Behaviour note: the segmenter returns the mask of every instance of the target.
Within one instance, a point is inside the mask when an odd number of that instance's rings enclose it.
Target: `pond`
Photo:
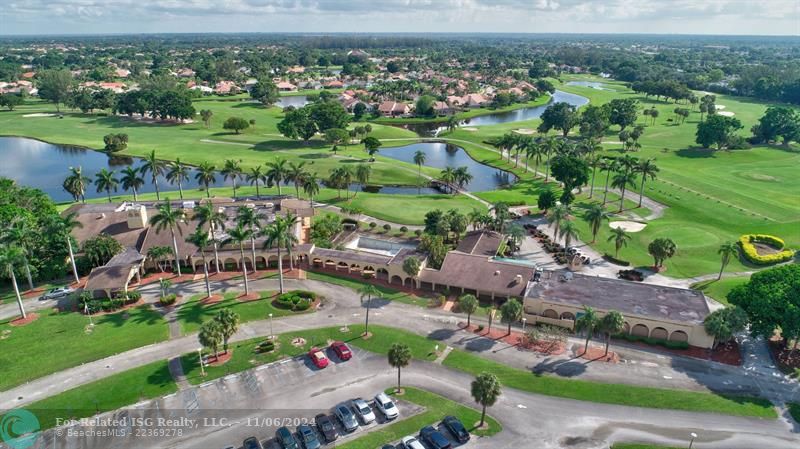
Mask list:
[[[599,90],[614,91],[616,90],[609,87],[605,84],[601,82],[585,81],[570,81],[565,84],[567,85],[576,86],[587,87]]]
[[[82,167],[83,173],[93,181],[95,173],[104,168],[116,171],[119,178],[119,171],[129,165],[140,166],[140,159],[129,157],[110,157],[104,153],[77,147],[56,145],[32,139],[16,137],[0,137],[0,156],[3,162],[0,166],[0,176],[14,179],[18,184],[43,190],[56,202],[71,201],[73,197],[62,188],[63,181],[69,173],[69,167],[78,166]],[[184,190],[198,189],[199,185],[194,178],[196,171],[192,169],[190,173],[190,180],[183,184]],[[105,197],[105,192],[97,193],[93,185],[87,187],[86,198]],[[177,187],[171,187],[164,177],[160,177],[158,183],[161,190],[177,190]],[[140,192],[155,192],[154,188],[148,177],[145,177],[146,182]],[[217,176],[215,187],[225,186],[221,176]]]
[[[274,105],[284,108],[291,106],[298,108],[302,107],[309,103],[306,95],[295,95],[291,96],[281,96],[278,101]]]
[[[535,119],[540,117],[550,104],[558,102],[565,102],[576,107],[583,106],[589,102],[588,98],[578,95],[556,90],[547,104],[533,107],[527,107],[505,112],[498,112],[467,119],[459,123],[460,126],[481,126],[515,122]],[[446,129],[441,123],[422,123],[418,124],[399,125],[414,132],[422,136],[434,136]]]
[[[513,174],[481,163],[471,158],[465,150],[455,145],[441,142],[422,142],[404,146],[380,149],[380,155],[413,164],[414,153],[421,151],[427,156],[424,165],[441,169],[448,167],[456,168],[466,166],[473,179],[465,188],[469,191],[488,191],[497,189],[516,182],[517,177]]]

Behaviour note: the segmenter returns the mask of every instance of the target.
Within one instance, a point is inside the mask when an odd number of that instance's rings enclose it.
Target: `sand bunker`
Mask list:
[[[459,129],[470,132],[473,132],[478,131],[478,129],[474,127],[463,127]]]
[[[637,222],[627,221],[617,221],[613,222],[610,222],[609,225],[610,228],[621,228],[628,232],[639,232],[643,230],[646,226],[646,224]]]
[[[27,114],[23,115],[24,118],[39,117],[52,117],[57,115],[53,113],[30,113],[32,114]]]
[[[735,115],[735,113],[730,111],[719,111],[718,110],[717,115],[728,117],[731,117]]]
[[[727,107],[724,105],[717,104],[716,106],[715,104],[715,109],[718,110],[723,110]]]
[[[524,128],[520,128],[522,129],[518,129],[514,130],[515,133],[525,135],[531,135],[535,133],[536,131],[532,129]]]

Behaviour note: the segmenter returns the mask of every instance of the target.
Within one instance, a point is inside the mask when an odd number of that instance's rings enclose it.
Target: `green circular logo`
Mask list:
[[[16,409],[8,412],[0,418],[0,439],[12,449],[25,449],[31,447],[35,442],[39,434],[40,424],[36,416],[32,413],[23,409]]]

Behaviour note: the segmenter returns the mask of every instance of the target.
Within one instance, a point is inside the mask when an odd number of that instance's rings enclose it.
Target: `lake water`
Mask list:
[[[309,103],[306,95],[297,95],[293,96],[284,96],[280,97],[278,102],[274,104],[280,107],[285,108],[291,106],[298,108],[302,107]]]
[[[418,150],[424,152],[426,156],[425,165],[431,167],[443,169],[447,167],[457,168],[465,165],[474,178],[465,189],[469,191],[486,191],[495,190],[503,186],[516,182],[516,176],[511,173],[483,164],[472,159],[466,151],[455,145],[439,142],[422,142],[400,147],[386,148],[381,148],[379,154],[385,157],[389,157],[413,164],[414,155]]]

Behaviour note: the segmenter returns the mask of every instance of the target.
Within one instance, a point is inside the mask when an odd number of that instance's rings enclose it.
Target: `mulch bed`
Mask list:
[[[205,364],[209,367],[213,367],[223,365],[229,361],[232,357],[233,348],[229,348],[227,352],[221,353],[216,356],[216,357],[212,355],[206,356],[206,360]]]
[[[132,286],[140,287],[154,283],[158,283],[161,278],[168,280],[174,284],[190,281],[194,281],[194,274],[183,274],[179,276],[171,272],[166,272],[160,273],[151,273],[142,277],[140,283],[135,282],[135,278],[131,285]]]
[[[24,326],[31,323],[35,321],[39,318],[39,315],[35,313],[28,313],[26,318],[20,317],[10,321],[8,324],[11,326],[17,327]]]
[[[782,339],[778,338],[769,339],[768,345],[773,359],[781,370],[784,372],[792,372],[797,369],[800,369],[800,347],[796,349],[790,359],[789,355],[791,351],[791,347],[787,348]]]
[[[240,302],[250,302],[255,301],[261,299],[261,295],[258,293],[251,293],[247,295],[243,294],[242,294],[236,297],[236,300]]]
[[[605,347],[594,347],[590,344],[588,349],[584,354],[584,345],[574,345],[572,350],[576,357],[592,361],[599,361],[611,363],[617,363],[620,361],[620,357],[614,352],[610,351],[605,355]]]
[[[222,301],[223,301],[224,297],[223,295],[219,295],[215,294],[201,299],[199,302],[204,305],[209,305],[218,303]]]
[[[91,313],[92,317],[101,316],[112,314],[127,310],[136,307],[146,304],[145,303],[144,299],[139,299],[138,301],[127,304],[117,309],[109,311],[98,311]],[[79,312],[83,314],[84,310],[79,308],[76,304],[74,311]]]
[[[566,352],[566,347],[562,344],[553,345],[549,342],[542,341],[532,342],[527,342],[524,336],[521,332],[513,331],[509,334],[506,327],[497,328],[493,327],[490,333],[485,329],[478,331],[476,325],[472,324],[467,328],[465,323],[459,323],[459,327],[469,332],[498,341],[501,341],[512,346],[516,346],[520,349],[527,350],[547,355],[559,355]]]

